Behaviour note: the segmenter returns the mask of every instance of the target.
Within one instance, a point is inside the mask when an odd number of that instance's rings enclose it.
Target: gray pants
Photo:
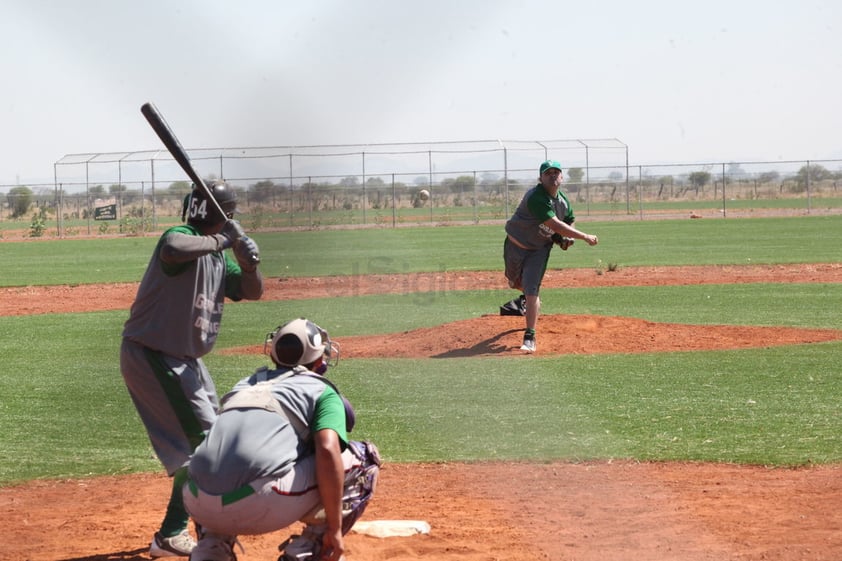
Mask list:
[[[189,481],[183,488],[184,503],[194,520],[205,530],[226,538],[233,538],[239,535],[252,535],[268,533],[285,528],[299,521],[311,526],[319,526],[325,523],[324,514],[316,478],[315,456],[308,456],[297,461],[291,470],[282,476],[268,476],[249,483],[254,492],[244,494],[243,498],[227,499],[223,496],[207,494]],[[343,518],[348,517],[348,528],[343,523],[343,533],[347,532],[364,509],[375,487],[379,464],[373,465],[370,457],[358,454],[350,447],[341,454],[345,475],[343,506]],[[355,499],[363,499],[363,504],[353,507]],[[346,506],[356,511],[345,513]],[[373,481],[361,481],[368,475]]]
[[[523,249],[514,243],[507,237],[504,242],[504,249],[503,253],[505,268],[505,275],[512,288],[520,288],[525,295],[538,295],[549,258],[552,244],[536,250]]]
[[[186,465],[190,455],[217,417],[218,399],[214,382],[201,359],[178,359],[150,349],[124,338],[121,346],[120,363],[121,371],[130,396],[145,427],[154,451],[170,476],[178,469]]]

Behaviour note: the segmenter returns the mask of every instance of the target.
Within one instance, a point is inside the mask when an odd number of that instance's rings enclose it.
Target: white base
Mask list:
[[[416,520],[375,520],[373,521],[359,521],[353,526],[352,531],[369,536],[381,538],[390,537],[404,537],[419,534],[429,534],[431,527],[426,521]]]

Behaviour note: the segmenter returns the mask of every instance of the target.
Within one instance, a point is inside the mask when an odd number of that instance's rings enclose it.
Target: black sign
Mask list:
[[[99,207],[95,207],[94,220],[116,220],[117,206],[116,204],[112,204],[105,206]]]

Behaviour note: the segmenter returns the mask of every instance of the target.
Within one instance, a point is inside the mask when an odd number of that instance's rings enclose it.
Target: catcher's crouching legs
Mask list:
[[[342,534],[347,534],[365,510],[375,491],[382,461],[377,447],[370,442],[350,441],[348,449],[352,457],[352,466],[346,472],[344,484]],[[301,520],[306,524],[301,536],[292,536],[279,546],[282,553],[278,561],[314,561],[318,559],[321,551],[323,537],[326,530],[323,508],[320,506]]]

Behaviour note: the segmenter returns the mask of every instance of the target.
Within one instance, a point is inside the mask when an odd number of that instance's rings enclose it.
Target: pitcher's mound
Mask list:
[[[694,325],[653,322],[634,318],[584,315],[544,315],[539,319],[536,355],[688,351],[715,349],[734,349],[823,342],[842,339],[842,331],[831,329],[814,329],[721,325]],[[487,315],[481,317],[403,332],[369,336],[334,337],[341,345],[342,358],[401,357],[424,357],[431,358],[524,355],[519,349],[524,331],[524,317]],[[262,354],[262,346],[251,346],[246,348],[231,349],[226,352]]]

